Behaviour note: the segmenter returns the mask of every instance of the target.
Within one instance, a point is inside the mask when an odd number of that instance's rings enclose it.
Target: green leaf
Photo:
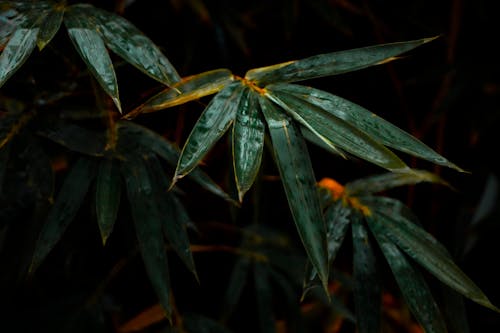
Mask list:
[[[90,71],[97,80],[106,93],[110,96],[118,109],[121,113],[121,106],[119,98],[118,86],[116,76],[111,59],[99,32],[99,27],[95,21],[88,17],[86,13],[86,8],[89,5],[81,4],[79,5],[74,5],[68,8],[64,17],[64,21],[71,39],[75,47]]]
[[[386,173],[359,179],[355,181],[347,183],[345,186],[345,190],[348,195],[367,194],[385,191],[399,186],[412,185],[422,182],[439,183],[445,185],[449,185],[437,175],[428,171],[412,169],[410,171],[403,173]]]
[[[379,233],[377,227],[373,233],[392,271],[404,297],[411,311],[417,320],[428,333],[447,333],[446,325],[439,309],[428,286],[420,272],[406,258],[405,254],[400,251],[398,247],[391,242],[384,234]],[[367,216],[366,220],[370,229],[373,224],[378,223],[377,219]]]
[[[312,131],[306,127],[302,125],[301,124],[300,129],[302,134],[305,139],[310,142],[323,149],[332,154],[338,155],[344,158],[347,158],[346,153],[342,151],[343,150],[338,147],[334,147],[329,141],[328,143],[323,140],[323,138],[319,137]]]
[[[276,332],[275,323],[275,319],[273,315],[272,302],[273,297],[269,279],[268,278],[268,265],[258,262],[254,262],[254,268],[253,272],[254,277],[255,291],[259,328],[259,332],[266,333],[272,333]]]
[[[162,230],[162,217],[158,209],[152,182],[149,175],[144,160],[138,156],[131,158],[122,164],[122,173],[125,180],[131,211],[135,226],[139,246],[148,276],[163,308],[167,318],[171,321],[172,308],[170,302],[170,283],[167,258]]]
[[[147,128],[129,121],[118,121],[116,124],[118,132],[118,143],[117,148],[121,153],[125,154],[136,149],[142,151],[147,152],[151,151],[155,153],[173,167],[176,167],[180,154],[179,148],[157,133]],[[233,202],[233,199],[225,192],[204,172],[200,168],[196,168],[189,173],[187,177],[208,191],[228,201]]]
[[[224,305],[223,316],[225,319],[229,318],[232,313],[235,309],[239,301],[248,278],[248,273],[250,269],[250,264],[251,262],[248,256],[240,256],[236,262],[232,270],[227,286],[224,298]]]
[[[16,30],[11,36],[0,56],[0,87],[2,87],[7,80],[23,65],[35,47],[39,30],[36,26],[32,28],[21,28]]]
[[[486,296],[476,284],[455,264],[450,255],[444,254],[444,247],[436,245],[437,241],[429,242],[433,237],[424,230],[416,226],[412,223],[399,216],[391,216],[387,215],[383,212],[376,211],[374,212],[377,223],[372,223],[371,228],[376,232],[387,237],[409,256],[425,268],[442,282],[471,300],[495,311],[500,312],[500,310],[492,304]]]
[[[61,25],[63,19],[65,8],[64,4],[58,4],[53,6],[52,10],[49,10],[43,20],[40,26],[40,31],[38,35],[37,42],[38,47],[40,51],[51,41],[59,29]]]
[[[260,167],[264,143],[265,126],[258,103],[257,97],[250,89],[246,88],[243,93],[238,108],[233,127],[232,137],[233,159],[235,174],[235,178],[240,202],[242,202],[244,194],[250,189],[256,177]]]
[[[326,236],[326,229],[321,210],[314,173],[305,141],[296,125],[284,112],[275,106],[263,96],[259,96],[259,102],[269,128],[277,164],[288,201],[295,224],[309,258],[314,267],[317,271],[324,288],[327,290],[328,276],[328,266]]]
[[[105,152],[106,140],[104,133],[100,132],[96,132],[74,124],[54,121],[42,128],[36,133],[51,140],[73,151],[87,155],[100,157],[104,155]]]
[[[381,286],[376,266],[376,258],[373,252],[368,233],[360,216],[356,214],[352,219],[353,253],[354,300],[356,315],[357,328],[360,333],[369,333],[380,332],[381,314]]]
[[[36,243],[31,266],[29,271],[33,273],[46,257],[62,236],[68,226],[76,216],[91,183],[95,175],[95,166],[92,160],[82,157],[76,163],[66,177],[58,194],[55,202],[50,211]]]
[[[172,192],[169,192],[170,183],[159,161],[155,155],[150,155],[146,161],[152,183],[154,193],[158,206],[159,213],[162,218],[162,227],[163,233],[171,246],[188,269],[199,281],[190,247],[189,237],[187,233],[186,226],[188,221],[182,219],[187,218],[183,213],[183,207],[177,207],[182,204],[178,201],[174,201]]]
[[[441,165],[455,169],[459,171],[463,170],[408,133],[373,113],[358,105],[347,100],[324,91],[309,87],[299,85],[283,84],[277,84],[270,86],[274,89],[291,94],[312,104],[341,119],[369,135],[384,145],[409,154],[429,161],[436,164]]]
[[[233,75],[228,69],[217,69],[182,78],[181,81],[153,96],[143,104],[124,116],[124,119],[131,119],[141,113],[148,113],[168,108],[196,100],[201,98],[218,92],[229,84],[233,82]]]
[[[177,82],[181,79],[176,70],[167,58],[154,43],[131,23],[125,19],[117,15],[89,5],[85,6],[87,15],[91,18],[95,18],[99,26],[99,31],[108,47],[114,52],[144,73],[148,75],[152,78],[166,85],[171,85]]]
[[[296,120],[314,133],[327,144],[334,149],[337,145],[343,150],[386,169],[393,171],[402,171],[406,172],[409,168],[395,154],[378,142],[364,132],[351,125],[343,120],[304,100],[287,93],[280,92],[279,88],[269,87],[268,90],[270,98],[284,109]]]
[[[194,126],[183,148],[181,154],[175,173],[174,182],[189,173],[195,167],[222,136],[226,132],[233,122],[241,99],[244,86],[239,82],[235,82],[222,90],[213,98],[201,115],[197,122]]]
[[[344,73],[358,70],[372,66],[382,64],[395,59],[396,56],[411,50],[421,45],[436,39],[436,37],[409,41],[377,45],[349,50],[317,55],[300,60],[249,70],[245,76],[246,79],[258,82],[260,84],[267,84],[277,82],[291,82],[311,79],[326,76],[336,75]]]
[[[100,163],[97,179],[96,188],[96,206],[97,220],[99,227],[103,244],[105,244],[113,229],[117,216],[120,204],[121,192],[121,179],[119,166],[117,161],[110,159],[103,159]]]

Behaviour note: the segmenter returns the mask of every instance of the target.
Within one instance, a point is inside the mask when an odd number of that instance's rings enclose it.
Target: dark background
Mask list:
[[[498,126],[500,118],[500,55],[496,45],[500,26],[498,6],[495,1],[479,0],[418,1],[306,0],[274,1],[185,0],[137,1],[93,1],[96,6],[119,12],[158,44],[183,77],[218,68],[228,68],[241,77],[249,69],[319,54],[376,44],[439,36],[436,40],[410,52],[397,61],[360,71],[303,83],[333,93],[357,103],[406,130],[470,173],[459,173],[399,154],[412,167],[434,170],[454,186],[455,190],[427,184],[396,190],[390,193],[409,205],[427,229],[450,249],[460,266],[496,305],[500,305],[498,258],[500,253],[497,187],[498,163]],[[88,298],[91,293],[124,255],[121,251],[134,236],[125,222],[118,225],[107,249],[100,248],[97,229],[83,225],[90,217],[83,211],[78,223],[70,228],[68,234],[31,283],[15,282],[13,288],[4,283],[5,292],[13,302],[8,312],[16,321],[37,320],[50,327],[42,311],[64,313],[64,300]],[[173,258],[174,282],[179,286],[178,301],[180,306],[216,315],[218,291],[223,290],[225,281],[219,277],[229,275],[232,256],[218,253],[202,253],[195,256],[203,287],[197,287],[192,277]],[[54,87],[54,76],[66,74],[54,49],[67,46],[62,56],[83,67],[69,43],[65,32],[62,28],[56,37],[52,51],[35,52],[17,76],[19,81],[5,86],[4,94],[12,93],[32,70],[35,84],[28,85],[27,94],[41,86]],[[136,272],[141,269],[140,263],[128,265],[106,291],[115,297],[114,303],[126,304],[120,316],[129,317],[154,302],[154,295],[148,288],[146,278]],[[151,127],[181,145],[207,100],[170,110],[140,117],[135,121]],[[248,222],[242,211],[236,213],[224,202],[188,186],[186,203],[193,219],[201,225],[236,222],[243,226]],[[342,183],[383,171],[357,159],[343,160],[314,147],[310,147],[317,178],[331,177]],[[128,65],[117,66],[120,94],[125,112],[131,110],[161,87]],[[267,210],[262,222],[278,227],[286,224],[293,227],[279,182],[271,182],[266,187],[270,192],[261,200],[273,203],[261,206]],[[229,188],[230,155],[226,142],[222,139],[205,160],[207,172],[225,188]],[[471,332],[500,332],[500,315],[466,300]],[[208,227],[203,239],[215,244],[238,244],[231,234]],[[74,254],[72,276],[65,276],[63,251],[69,251]],[[268,164],[263,172],[276,176],[276,170]],[[3,254],[3,261],[12,263],[16,260]],[[7,276],[8,284],[16,279]],[[122,218],[127,221],[126,210]]]

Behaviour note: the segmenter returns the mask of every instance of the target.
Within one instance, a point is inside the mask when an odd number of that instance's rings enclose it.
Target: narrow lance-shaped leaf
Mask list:
[[[277,90],[268,89],[270,97],[273,101],[285,109],[292,117],[312,131],[326,143],[331,144],[333,147],[338,146],[345,151],[391,171],[400,171],[407,172],[409,169],[404,162],[392,152],[380,143],[365,133],[341,119],[308,102],[289,94],[285,94]]]
[[[94,20],[90,19],[85,12],[85,4],[75,5],[68,8],[64,17],[64,21],[73,44],[93,75],[107,94],[111,97],[117,108],[121,113],[121,105],[119,99],[118,85],[116,76],[111,59],[99,32],[99,28]]]
[[[299,60],[271,66],[267,67],[253,69],[247,72],[245,79],[256,81],[261,84],[267,84],[277,82],[292,82],[345,73],[388,62],[397,56],[435,39],[437,37],[408,41],[384,44],[318,55]]]
[[[166,85],[171,85],[177,82],[181,79],[176,70],[167,58],[154,43],[131,23],[125,19],[117,15],[89,5],[85,5],[86,13],[91,17],[96,19],[99,25],[99,31],[103,37],[106,44],[111,50],[144,73],[148,75],[152,78]]]
[[[355,127],[371,136],[376,140],[385,145],[392,148],[446,167],[454,168],[459,171],[464,171],[413,136],[375,114],[356,104],[347,100],[324,91],[309,87],[299,85],[285,84],[275,84],[271,86],[278,90],[292,94],[312,104],[345,121]]]
[[[225,88],[217,94],[207,106],[194,126],[182,150],[180,158],[175,173],[174,180],[181,178],[190,172],[202,159],[210,149],[214,146],[217,141],[228,129],[234,120],[235,116],[244,87],[240,82],[235,82]]]
[[[37,43],[39,50],[42,50],[53,38],[59,29],[61,25],[63,18],[65,9],[65,5],[63,3],[55,4],[56,5],[51,4],[52,8],[48,10],[46,15],[40,25],[40,31],[37,39]]]
[[[233,160],[236,184],[238,191],[240,203],[242,202],[244,194],[249,190],[253,183],[258,172],[261,162],[264,143],[265,125],[261,113],[257,98],[254,92],[247,88],[244,92],[239,104],[233,128],[232,136]]]
[[[233,75],[228,69],[218,69],[182,78],[179,82],[155,95],[138,107],[124,116],[123,119],[132,119],[141,113],[148,113],[168,108],[199,99],[202,97],[216,93],[233,81]]]
[[[386,236],[407,254],[425,268],[442,282],[473,301],[495,311],[500,312],[498,308],[493,305],[481,290],[454,262],[450,256],[443,253],[443,248],[426,240],[432,237],[427,232],[402,218],[401,216],[393,217],[380,212],[375,212],[378,223],[372,224],[371,228]]]
[[[37,240],[31,265],[30,272],[34,272],[56,244],[62,236],[64,232],[77,213],[87,193],[89,186],[95,175],[95,166],[93,161],[86,158],[80,158],[72,168],[66,177],[58,194],[55,202],[49,213],[46,221]]]
[[[310,260],[313,266],[317,271],[324,288],[327,290],[328,276],[328,266],[326,238],[326,229],[322,214],[312,165],[305,141],[297,127],[288,116],[275,106],[264,96],[259,96],[259,102],[269,128],[277,164],[288,201],[291,212],[300,237]]]
[[[120,153],[125,154],[132,150],[133,145],[140,145],[137,149],[147,151],[152,151],[172,166],[175,167],[178,161],[180,155],[180,151],[177,146],[170,142],[160,135],[150,129],[129,121],[118,121],[116,125],[118,130],[118,143],[117,148]],[[218,196],[224,199],[232,202],[234,200],[225,192],[204,172],[200,168],[195,168],[186,176],[205,189]]]
[[[188,269],[195,277],[198,281],[198,277],[190,248],[190,244],[186,228],[187,221],[180,219],[184,217],[179,210],[176,206],[182,204],[172,198],[173,193],[168,191],[170,184],[160,163],[156,156],[150,156],[147,160],[147,166],[149,171],[154,193],[158,206],[159,213],[162,220],[162,231],[171,246]]]
[[[354,298],[357,326],[359,333],[373,333],[380,332],[381,314],[381,286],[376,267],[376,259],[370,241],[369,236],[363,221],[359,215],[353,215],[352,221],[353,253]]]
[[[121,176],[118,161],[111,159],[105,159],[101,161],[98,173],[96,185],[96,210],[97,220],[100,231],[103,244],[105,244],[113,229],[117,216],[120,204],[121,192]]]
[[[411,311],[417,320],[428,333],[446,333],[447,331],[445,322],[429,288],[422,275],[406,258],[406,255],[383,234],[379,233],[377,228],[373,233],[390,267],[404,297]],[[378,223],[377,219],[370,216],[366,218],[369,228],[374,224]]]
[[[254,270],[253,270],[255,289],[259,327],[259,332],[266,333],[271,333],[276,332],[275,323],[275,319],[273,315],[272,303],[272,290],[268,276],[268,268],[266,264],[258,262],[254,262]]]
[[[131,157],[131,158],[122,164],[122,173],[125,180],[131,211],[135,226],[139,246],[148,276],[163,308],[168,319],[171,320],[170,287],[168,265],[162,229],[161,216],[159,212],[154,194],[153,185],[142,157]]]
[[[244,288],[247,283],[248,273],[250,269],[250,260],[248,256],[241,256],[235,263],[229,278],[224,298],[224,306],[223,315],[225,319],[229,318],[229,317],[235,309],[239,301]]]

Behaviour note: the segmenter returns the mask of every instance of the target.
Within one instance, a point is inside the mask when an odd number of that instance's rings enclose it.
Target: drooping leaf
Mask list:
[[[375,193],[406,185],[413,185],[422,182],[439,183],[444,185],[448,184],[436,174],[423,170],[412,169],[411,171],[403,173],[385,173],[360,179],[350,182],[345,185],[345,190],[349,195],[353,195]]]
[[[264,143],[265,125],[261,113],[257,98],[250,89],[245,89],[241,98],[234,123],[232,135],[233,160],[236,184],[240,202],[242,201],[245,193],[249,190],[253,183],[260,167]]]
[[[99,169],[96,182],[96,209],[97,221],[103,243],[104,245],[113,229],[117,216],[120,204],[121,192],[122,188],[120,171],[118,161],[111,159],[103,159],[100,163]]]
[[[268,268],[266,263],[254,262],[253,267],[255,289],[255,293],[259,326],[259,332],[266,333],[272,333],[276,332],[275,321],[273,314],[272,290],[268,276]]]
[[[366,227],[358,214],[354,214],[352,218],[353,254],[354,299],[357,328],[360,333],[371,333],[380,332],[381,324],[381,286],[376,265],[376,260]]]
[[[455,264],[450,255],[443,252],[443,247],[434,245],[437,241],[431,242],[427,240],[434,238],[424,230],[416,226],[412,223],[399,216],[396,217],[387,215],[383,212],[375,211],[377,223],[372,223],[371,228],[376,232],[385,235],[409,256],[425,268],[442,282],[471,300],[495,311],[500,312],[498,308],[493,305],[479,287]]]
[[[292,94],[316,106],[341,119],[369,135],[386,146],[432,162],[441,165],[453,168],[459,171],[463,170],[408,133],[373,113],[358,105],[345,99],[315,88],[289,84],[276,84],[271,86],[285,93]]]
[[[58,4],[52,5],[53,7],[52,9],[47,11],[46,18],[45,16],[40,26],[40,31],[38,35],[37,42],[38,47],[40,51],[51,41],[59,29],[61,25],[63,19],[65,8],[63,2]]]
[[[409,168],[392,152],[380,143],[350,124],[318,107],[290,94],[285,94],[275,89],[268,88],[270,98],[288,112],[293,118],[313,132],[322,140],[333,148],[337,145],[343,150],[372,163],[391,171],[400,171],[407,172]]]
[[[291,82],[311,79],[326,76],[336,75],[361,69],[375,65],[382,64],[395,59],[399,55],[435,39],[437,37],[408,41],[384,44],[318,55],[295,61],[259,68],[253,69],[247,72],[245,78],[249,80],[255,81],[263,85],[276,82]]]
[[[89,18],[86,12],[88,5],[84,4],[77,4],[68,8],[64,16],[64,21],[71,39],[75,47],[90,71],[104,90],[112,99],[119,111],[121,112],[121,106],[119,96],[117,80],[111,59],[99,31],[99,27],[95,21]]]
[[[82,157],[76,163],[66,177],[58,194],[55,202],[50,211],[36,243],[33,257],[30,269],[33,273],[46,257],[62,236],[64,232],[76,215],[87,193],[89,186],[95,175],[95,165],[93,161],[87,158]]]
[[[407,260],[406,255],[383,234],[374,231],[375,237],[392,271],[400,289],[411,311],[417,320],[428,333],[446,333],[447,331],[445,322],[430,290],[425,280],[417,268],[416,268]],[[367,222],[370,229],[373,223],[378,223],[377,219],[367,216]]]
[[[176,207],[182,203],[172,200],[173,193],[169,192],[170,183],[159,161],[155,155],[150,155],[146,161],[152,184],[154,193],[158,206],[159,213],[162,220],[162,231],[171,246],[191,273],[198,279],[194,261],[190,248],[190,244],[186,228],[187,221],[180,219],[186,216],[182,216],[182,208]]]
[[[325,142],[322,138],[318,137],[316,134],[306,127],[302,125],[299,127],[304,138],[308,141],[325,150],[330,153],[341,156],[345,159],[347,159],[346,153],[342,151],[339,147],[335,147],[330,143]]]
[[[234,120],[242,94],[244,86],[239,82],[235,82],[222,90],[214,97],[203,112],[193,128],[182,150],[175,173],[174,180],[181,178],[190,172],[202,159],[210,149],[214,146],[216,142],[228,129]]]
[[[328,281],[328,264],[326,238],[326,229],[321,210],[313,169],[305,141],[297,127],[287,115],[263,96],[259,96],[259,102],[269,129],[279,171],[295,224],[309,258],[313,266],[317,271],[325,291]]]
[[[99,32],[103,37],[106,45],[114,52],[141,71],[157,81],[169,86],[177,82],[181,79],[176,70],[167,58],[154,43],[131,23],[125,19],[117,15],[89,5],[85,5],[85,10],[90,19],[96,19],[99,26]]]
[[[123,154],[136,149],[147,152],[151,151],[155,153],[173,167],[176,167],[180,154],[180,150],[173,144],[157,133],[147,128],[129,121],[118,121],[116,124],[118,132],[118,144],[117,149]],[[195,168],[186,176],[208,191],[224,199],[232,202],[234,200],[204,172],[200,168]]]
[[[75,124],[55,121],[45,126],[38,131],[37,134],[41,135],[73,151],[92,156],[96,156],[99,157],[104,155],[106,140],[104,133],[100,132],[96,132]]]
[[[224,87],[233,82],[233,75],[228,69],[218,69],[182,78],[181,81],[153,96],[143,104],[124,116],[124,119],[131,119],[142,113],[148,113],[164,109],[199,99],[202,97],[216,93],[223,89]]]
[[[162,217],[158,208],[152,182],[143,158],[138,156],[131,156],[127,161],[121,164],[122,168],[122,174],[125,180],[131,211],[135,226],[138,241],[144,264],[151,283],[162,306],[168,319],[171,320],[170,285],[168,266],[164,239],[162,231]]]
[[[39,27],[33,27],[29,28],[19,28],[14,32],[0,55],[0,87],[2,87],[7,80],[22,66],[36,46],[36,42],[39,31]]]
[[[241,256],[236,262],[233,268],[229,279],[224,297],[224,304],[223,317],[228,318],[232,313],[235,309],[239,301],[248,278],[248,274],[250,267],[251,262],[249,256]]]

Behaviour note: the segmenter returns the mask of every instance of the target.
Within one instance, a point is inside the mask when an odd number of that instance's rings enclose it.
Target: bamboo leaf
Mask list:
[[[224,307],[223,314],[225,319],[229,318],[232,313],[235,309],[239,301],[242,294],[244,288],[247,282],[247,278],[250,267],[250,259],[246,256],[241,256],[236,262],[232,270],[227,286],[224,298]]]
[[[265,264],[258,262],[254,262],[254,268],[253,272],[254,278],[256,300],[259,325],[259,332],[266,333],[272,333],[276,332],[275,323],[275,319],[273,315],[272,302],[272,291],[268,275],[268,268]]]
[[[63,19],[65,8],[64,4],[53,5],[53,9],[47,11],[47,13],[40,25],[40,31],[38,35],[37,42],[38,47],[40,51],[51,41],[59,29],[61,25]]]
[[[357,328],[360,333],[371,333],[380,332],[381,324],[381,286],[376,267],[376,258],[373,252],[368,233],[359,215],[355,215],[352,220],[353,256],[354,300],[356,315]]]
[[[88,17],[86,13],[88,5],[82,4],[74,5],[68,8],[64,17],[64,21],[71,39],[75,47],[90,71],[97,80],[106,93],[110,96],[118,109],[121,113],[121,106],[119,98],[118,86],[116,76],[111,59],[99,32],[99,27],[95,21]]]
[[[93,161],[82,157],[76,163],[66,177],[58,194],[55,202],[50,210],[46,221],[41,231],[35,246],[34,254],[30,268],[30,272],[34,272],[53,248],[62,236],[68,226],[76,216],[95,174],[95,166]]]
[[[233,122],[238,108],[239,102],[242,96],[243,86],[240,82],[235,82],[222,90],[213,98],[201,115],[197,122],[194,126],[183,148],[175,171],[174,182],[189,173],[202,159],[206,154],[215,144],[222,135],[226,132]]]
[[[34,112],[8,112],[0,118],[0,150],[15,137],[26,125],[34,116]]]
[[[264,97],[259,95],[259,101],[266,120],[271,137],[277,164],[288,201],[294,221],[309,259],[316,270],[325,289],[328,281],[328,264],[326,238],[326,229],[322,214],[313,170],[306,144],[299,130],[289,117]]]
[[[312,104],[341,119],[369,135],[381,143],[386,146],[429,161],[436,164],[441,165],[455,169],[459,171],[463,170],[408,133],[373,113],[358,105],[347,100],[324,91],[309,87],[299,85],[283,84],[277,84],[270,86],[274,89],[294,95]]]
[[[384,234],[379,233],[377,228],[371,229],[372,225],[378,223],[377,219],[368,216],[366,220],[374,235],[391,269],[405,299],[411,311],[417,320],[427,333],[447,333],[446,325],[439,309],[428,286],[420,272],[406,259],[405,254],[400,251],[398,247],[391,242]]]
[[[476,284],[455,264],[450,255],[443,253],[443,247],[437,246],[432,242],[426,241],[433,237],[422,229],[417,227],[412,223],[399,216],[389,216],[382,212],[376,212],[377,223],[372,223],[371,228],[377,232],[387,237],[409,256],[425,268],[442,282],[471,300],[495,311],[500,312],[500,310],[492,304],[486,296]]]
[[[141,71],[157,81],[169,86],[177,82],[181,79],[176,70],[167,58],[154,43],[131,23],[125,19],[119,16],[101,9],[86,4],[85,8],[88,16],[94,18],[98,23],[99,27],[99,31],[108,47],[114,52]]]
[[[103,244],[105,244],[113,229],[117,216],[120,204],[121,192],[121,177],[118,162],[111,159],[103,159],[100,163],[96,185],[96,206],[97,220],[99,227]]]
[[[146,152],[154,152],[174,168],[177,164],[180,154],[179,148],[157,133],[145,127],[129,121],[118,121],[116,124],[118,131],[118,143],[117,148],[123,155],[135,149]],[[204,172],[200,168],[196,168],[186,176],[208,191],[224,199],[232,202],[234,200]]]
[[[196,100],[201,98],[218,92],[233,81],[233,75],[228,69],[217,69],[206,72],[182,78],[179,82],[155,95],[148,100],[143,104],[124,116],[124,119],[131,119],[142,113],[148,113],[168,108]]]
[[[159,211],[154,193],[152,181],[149,176],[147,168],[142,157],[137,156],[131,158],[122,164],[122,174],[125,180],[131,211],[135,226],[138,241],[144,264],[151,283],[164,310],[167,318],[171,321],[170,287],[168,265],[162,229],[162,218]]]
[[[253,183],[260,167],[264,143],[265,125],[261,113],[257,98],[250,89],[245,89],[241,97],[233,127],[232,137],[233,159],[235,174],[235,178],[240,202],[242,202],[244,194],[249,190]]]
[[[322,140],[333,148],[338,146],[343,150],[386,169],[393,171],[398,171],[407,172],[409,169],[404,162],[388,149],[365,133],[341,119],[308,102],[289,94],[285,94],[277,90],[269,88],[269,97],[277,104],[287,111],[293,118],[313,132]]]
[[[375,45],[348,50],[318,55],[299,60],[251,70],[247,72],[245,78],[265,85],[266,84],[277,82],[291,82],[311,79],[326,76],[336,75],[344,73],[358,70],[372,66],[382,64],[395,59],[396,56],[409,51],[419,46],[436,39],[436,37],[409,41]]]

